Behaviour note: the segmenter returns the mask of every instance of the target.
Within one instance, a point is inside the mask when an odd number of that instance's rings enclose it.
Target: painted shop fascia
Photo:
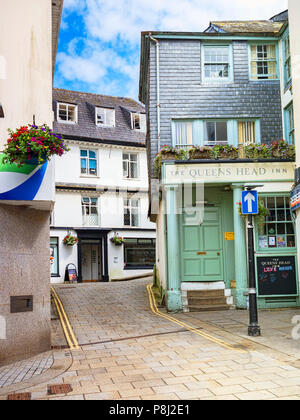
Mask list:
[[[266,205],[274,203],[268,220],[264,220],[262,228],[257,218],[255,224],[255,253],[259,308],[299,306],[299,291],[296,240],[295,233],[292,229],[293,222],[289,206],[289,193],[293,180],[295,163],[291,162],[260,162],[238,161],[223,162],[209,161],[204,162],[194,161],[163,161],[161,185],[164,195],[157,218],[158,232],[158,247],[165,246],[165,258],[159,257],[157,264],[157,274],[165,294],[168,310],[172,311],[185,310],[185,300],[186,290],[200,290],[223,289],[228,304],[241,309],[247,308],[247,293],[248,289],[247,266],[246,218],[241,216],[239,206],[245,185],[258,184],[259,200],[263,200]],[[182,206],[181,190],[197,184],[204,186],[204,219],[199,226],[187,226],[185,222],[185,210]],[[277,279],[283,273],[288,277],[283,287]],[[276,220],[277,228],[270,222],[273,216]],[[282,229],[287,230],[281,235]],[[202,243],[201,236],[205,237]]]

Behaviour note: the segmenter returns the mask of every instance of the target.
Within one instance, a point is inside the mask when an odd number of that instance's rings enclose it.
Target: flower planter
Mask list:
[[[209,160],[213,158],[213,155],[211,149],[208,149],[202,150],[193,149],[189,151],[189,159],[200,159],[198,160],[204,159]]]
[[[161,160],[175,160],[179,155],[178,153],[174,152],[161,152]]]

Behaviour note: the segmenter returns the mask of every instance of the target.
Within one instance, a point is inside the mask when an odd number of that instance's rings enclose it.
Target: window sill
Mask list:
[[[80,178],[85,178],[94,179],[98,179],[101,177],[97,175],[80,175]]]
[[[51,278],[56,278],[61,277],[60,274],[51,274]]]
[[[139,178],[131,178],[123,177],[123,180],[130,181],[141,181],[141,179]]]
[[[124,271],[129,270],[127,271],[134,270],[152,270],[154,265],[154,264],[151,266],[144,266],[128,267],[124,267]]]
[[[69,121],[57,120],[57,122],[61,124],[74,125],[78,124],[77,120],[76,122]]]

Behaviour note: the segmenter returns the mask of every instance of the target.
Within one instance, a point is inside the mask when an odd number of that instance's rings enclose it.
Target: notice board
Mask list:
[[[258,294],[260,296],[285,295],[297,295],[296,272],[296,265],[295,256],[269,256],[267,257],[257,257],[257,272]]]

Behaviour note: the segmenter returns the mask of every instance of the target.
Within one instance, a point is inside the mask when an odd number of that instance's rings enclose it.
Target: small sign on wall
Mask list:
[[[234,232],[225,232],[225,240],[228,241],[233,241],[235,238]]]

